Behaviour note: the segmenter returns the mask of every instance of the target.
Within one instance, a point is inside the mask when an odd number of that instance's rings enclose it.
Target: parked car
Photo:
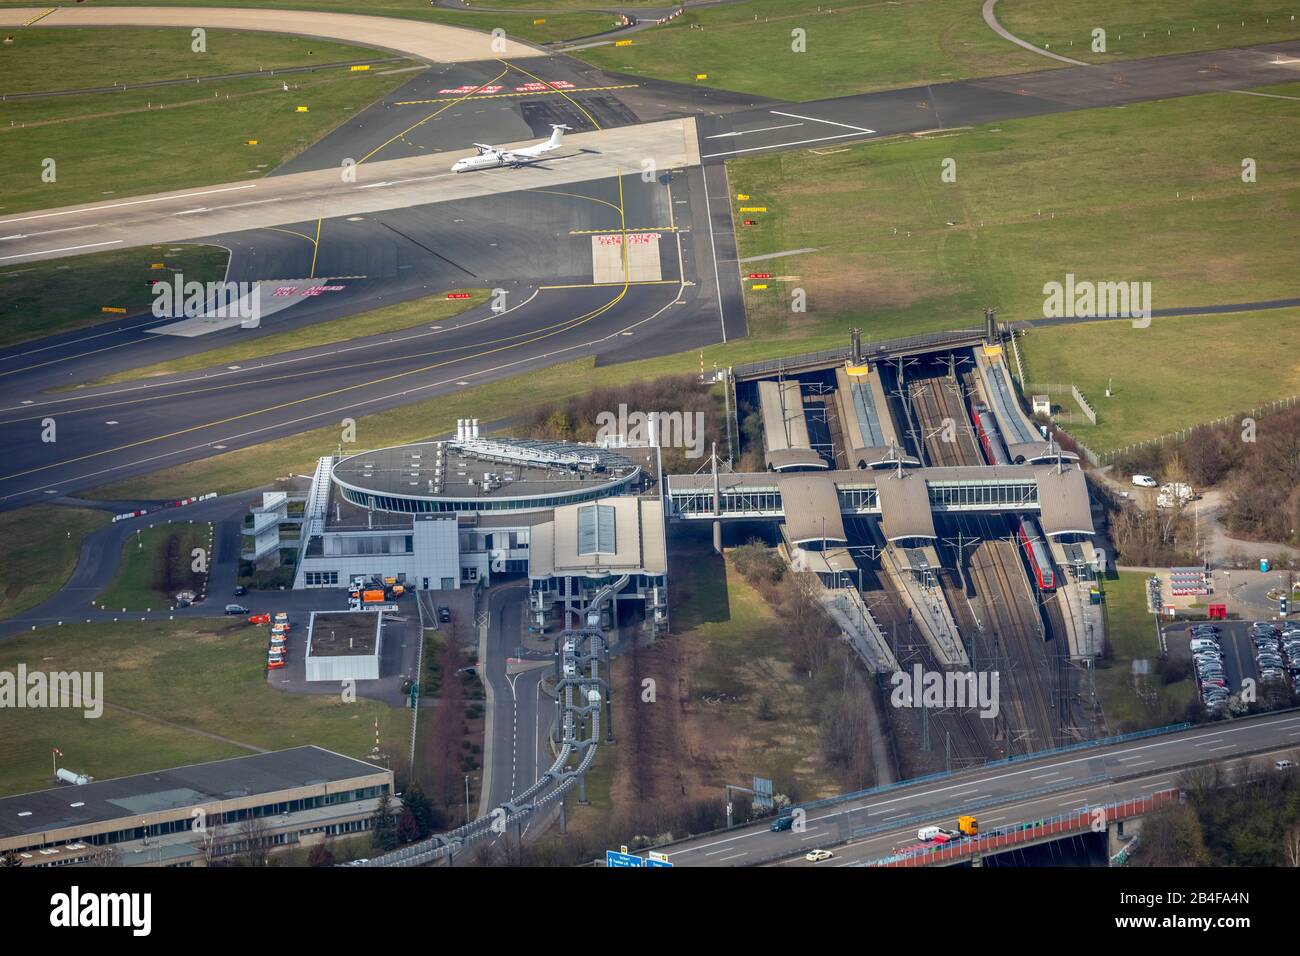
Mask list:
[[[438,607],[437,612],[439,621],[442,623],[449,623],[451,619],[450,607],[443,605]]]
[[[248,608],[238,604],[228,604],[225,608],[225,615],[244,615],[250,613]]]
[[[1158,487],[1158,483],[1155,478],[1146,475],[1136,474],[1131,477],[1131,481],[1133,485],[1141,487],[1152,488]]]
[[[1288,759],[1280,759],[1275,762],[1275,769],[1279,771],[1285,771],[1293,768],[1297,765],[1292,761]]]
[[[243,596],[247,594],[247,588],[242,585],[237,585],[233,592],[234,596]]]

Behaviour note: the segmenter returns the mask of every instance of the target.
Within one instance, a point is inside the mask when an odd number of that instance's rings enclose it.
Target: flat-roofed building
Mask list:
[[[309,619],[305,665],[305,680],[310,681],[377,680],[380,676],[380,661],[382,645],[383,611],[363,610],[341,611],[312,611]]]
[[[33,792],[0,798],[0,854],[32,867],[114,863],[126,866],[192,866],[218,862],[241,854],[254,839],[272,850],[321,842],[335,836],[368,830],[380,796],[394,792],[392,771],[311,745]]]

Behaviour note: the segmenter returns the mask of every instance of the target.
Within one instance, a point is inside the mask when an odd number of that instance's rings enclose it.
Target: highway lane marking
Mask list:
[[[1229,744],[1226,744],[1216,747],[1209,748],[1209,752],[1226,749],[1233,749],[1233,745]]]
[[[964,780],[948,788],[942,787],[905,794],[891,800],[871,803],[855,802],[835,809],[810,821],[817,822],[843,813],[883,806],[894,803],[938,796],[965,784]],[[1289,717],[1284,719],[1253,722],[1226,730],[1214,730],[1208,734],[1221,736],[1261,729],[1266,731],[1289,724],[1300,722],[1300,717]],[[1201,734],[1195,731],[1187,731],[1185,735],[1157,741],[1131,748],[1132,752],[1148,751],[1158,748],[1189,743]],[[670,851],[668,855],[691,853],[707,847],[763,835],[766,830],[750,830],[723,839],[714,843],[684,847],[680,850]],[[1126,751],[1107,753],[1103,751],[1063,761],[1055,766],[1064,767],[1076,764],[1084,764],[1098,757],[1116,757]],[[979,782],[986,785],[1027,774],[1038,767],[1004,773],[989,777],[982,778]],[[1077,792],[1083,793],[1120,784],[1124,781],[1115,781],[1081,789]],[[1030,805],[1036,801],[1031,800],[1019,805]],[[1003,807],[1012,810],[1019,804]]]
[[[1217,736],[1216,738],[1197,743],[1195,746],[1199,747],[1222,742],[1222,738]]]
[[[953,797],[957,797],[966,796],[972,794],[977,794],[980,792],[978,787],[973,789],[950,794],[949,796]]]
[[[732,131],[711,135],[704,138],[706,139],[714,139],[747,135],[750,134],[797,127],[805,125],[801,121],[800,123],[787,124],[748,130],[736,131]]]
[[[21,222],[85,212],[167,201],[176,201],[198,196],[210,195],[246,189],[257,188],[259,184],[252,183],[243,185],[225,187],[199,191],[177,195],[167,195],[107,204],[98,204],[85,207],[78,207],[1,220],[0,226]]]
[[[5,256],[0,256],[0,261],[6,261],[16,259],[26,258],[35,255],[49,255],[83,249],[119,244],[124,240],[112,240],[61,248],[50,250],[42,250],[20,254]]]
[[[719,862],[724,862],[728,860],[735,859],[748,855],[748,851],[744,851],[737,853],[730,856],[720,858]]]
[[[1060,775],[1062,771],[1054,771],[1030,777],[1031,780],[1037,780]]]

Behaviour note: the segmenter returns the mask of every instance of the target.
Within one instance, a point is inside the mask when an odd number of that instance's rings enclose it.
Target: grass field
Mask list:
[[[193,52],[190,30],[170,28],[135,28],[89,29],[26,30],[15,33],[15,43],[0,46],[0,93],[7,94],[87,88],[343,62],[393,57],[393,53],[317,39],[265,33],[207,30],[204,52]]]
[[[103,307],[124,308],[129,315],[148,309],[154,297],[146,280],[182,271],[188,279],[204,283],[224,278],[229,257],[228,251],[220,247],[182,244],[174,246],[151,246],[10,266],[0,269],[0,347],[36,338],[100,324],[114,328],[123,321],[101,311]],[[162,261],[170,271],[152,270],[151,264]]]
[[[519,8],[519,12],[499,13],[449,10],[432,7],[427,0],[379,0],[373,3],[362,0],[113,0],[96,5],[137,6],[248,7],[361,14],[414,19],[465,27],[487,32],[497,28],[506,30],[508,35],[532,43],[548,43],[586,36],[609,29],[615,20],[612,15],[599,11],[600,3],[589,0],[507,0],[489,5],[508,11]],[[0,6],[33,6],[30,0],[0,0]],[[75,6],[75,0],[53,0],[43,6]],[[622,5],[634,7],[652,0],[632,0]],[[534,23],[541,18],[545,23]]]
[[[1187,705],[1195,698],[1195,685],[1190,677],[1169,685],[1163,685],[1154,668],[1160,653],[1153,616],[1147,611],[1145,595],[1145,575],[1137,572],[1121,572],[1103,581],[1107,608],[1108,638],[1111,654],[1109,662],[1096,670],[1096,686],[1109,733],[1122,733],[1175,723],[1184,719]],[[1155,697],[1145,701],[1135,689],[1131,663],[1136,659],[1150,660],[1152,672],[1143,680]]]
[[[737,229],[741,257],[810,246],[820,252],[763,264],[793,277],[747,293],[752,332],[761,335],[859,323],[870,337],[978,322],[984,306],[995,306],[1004,321],[1043,316],[1045,282],[1064,281],[1066,271],[1093,281],[1150,280],[1154,308],[1207,305],[1285,297],[1296,294],[1292,249],[1283,240],[1300,209],[1300,156],[1291,145],[1300,133],[1300,114],[1286,101],[1225,93],[1007,122],[943,135],[860,145],[826,156],[790,153],[739,160],[729,164],[732,192],[752,195],[751,203],[768,207],[755,227]],[[788,296],[794,286],[807,290],[808,312],[792,314]],[[1241,178],[1243,156],[1257,160],[1259,181],[1247,184]],[[946,159],[955,162],[956,183],[940,181]],[[1270,89],[1293,96],[1300,88],[1293,84]]]
[[[1059,67],[1058,62],[1036,55],[998,37],[983,22],[977,0],[909,0],[895,4],[864,0],[831,4],[814,0],[752,0],[746,3],[691,11],[669,23],[634,35],[630,47],[600,46],[575,53],[597,66],[638,76],[689,83],[788,100],[802,101],[860,92]],[[805,52],[794,52],[792,30],[805,30]],[[707,74],[707,80],[696,81],[697,74]]]
[[[323,322],[298,329],[267,335],[236,344],[196,353],[165,362],[125,371],[89,384],[112,383],[188,371],[273,356],[286,352],[326,345],[377,334],[407,329],[420,325],[440,323],[487,301],[487,289],[453,290],[472,293],[469,299],[450,300],[442,293],[340,319]]]
[[[1032,330],[1021,341],[1027,376],[1031,382],[1076,384],[1095,407],[1099,424],[1070,424],[1067,430],[1098,453],[1249,409],[1276,398],[1300,394],[1300,308],[1226,315],[1153,319],[1150,328],[1135,329],[1129,320]],[[1104,397],[1109,382],[1114,395]]]
[[[174,604],[176,592],[189,589],[199,594],[205,589],[207,572],[195,571],[193,553],[196,549],[204,551],[203,566],[211,555],[211,524],[178,522],[153,525],[126,540],[116,579],[95,601],[108,610],[137,611],[166,608]]]
[[[349,705],[332,696],[286,694],[269,687],[264,676],[266,630],[235,620],[79,625],[45,629],[0,644],[0,670],[14,671],[20,662],[30,669],[102,672],[106,708],[99,719],[87,719],[79,709],[5,710],[5,733],[0,735],[0,793],[24,792],[52,786],[51,750],[57,747],[66,755],[60,764],[101,779],[248,754],[246,746],[277,750],[311,743],[351,756],[363,757],[373,746],[377,719],[383,748],[391,753],[405,755],[410,726],[410,712],[363,700]]]
[[[996,9],[999,22],[1016,36],[1072,58],[1095,63],[1275,42],[1300,37],[1300,12],[1295,5],[1277,0],[1090,0],[1085,5],[1074,0],[1001,0]],[[1105,29],[1105,52],[1092,52],[1093,29]]]
[[[411,77],[409,73],[356,72],[340,67],[285,77],[257,77],[208,81],[199,86],[186,85],[10,102],[3,109],[7,123],[0,127],[0,161],[9,171],[5,195],[0,198],[0,214],[101,200],[114,197],[256,178],[272,170]],[[48,158],[55,161],[53,183],[43,180]],[[309,106],[308,113],[296,112],[299,105]]]
[[[0,513],[0,538],[5,544],[0,553],[0,618],[8,618],[37,605],[49,598],[65,583],[75,568],[84,538],[110,521],[108,513],[89,509],[50,505],[33,505]]]

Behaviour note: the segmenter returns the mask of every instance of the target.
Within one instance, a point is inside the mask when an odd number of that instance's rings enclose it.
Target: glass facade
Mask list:
[[[588,486],[578,490],[531,497],[524,496],[453,499],[374,494],[361,491],[339,484],[339,489],[346,500],[359,507],[403,514],[434,513],[472,514],[478,513],[540,510],[589,501],[622,493],[638,476],[634,473],[623,480],[594,486]]]

